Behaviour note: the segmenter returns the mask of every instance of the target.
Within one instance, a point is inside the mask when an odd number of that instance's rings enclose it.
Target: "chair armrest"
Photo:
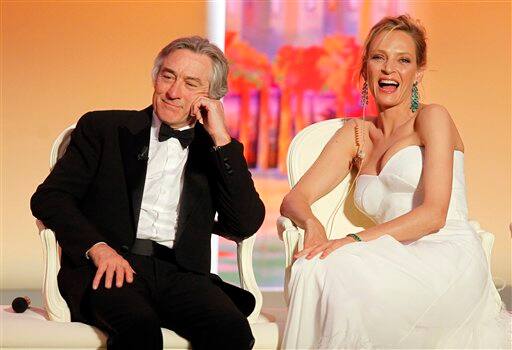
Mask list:
[[[280,216],[277,220],[276,224],[279,237],[283,242],[285,247],[285,268],[290,268],[293,263],[293,255],[296,250],[302,250],[304,243],[304,231],[296,226],[288,217]]]
[[[280,216],[276,222],[279,238],[283,241],[285,249],[285,271],[284,294],[287,305],[289,302],[289,295],[288,286],[290,278],[292,265],[294,261],[293,256],[296,251],[304,249],[304,231],[296,226],[288,217]]]
[[[276,226],[277,224],[278,235],[281,240],[285,239],[283,237],[284,231],[288,230],[289,229],[293,229],[291,230],[297,229],[297,227],[289,218],[282,216],[281,216],[277,219]]]
[[[473,220],[469,221],[469,222],[473,229],[475,230],[479,237],[482,243],[483,249],[485,253],[489,267],[491,266],[491,260],[492,250],[495,238],[493,234],[482,229],[478,221]]]
[[[57,279],[57,275],[60,268],[60,261],[57,242],[53,231],[44,227],[44,226],[39,220],[35,223],[38,227],[43,249],[44,269],[43,283],[42,290],[43,302],[50,320],[60,322],[70,322],[71,318],[70,311],[65,301],[62,297],[59,291]]]
[[[266,320],[261,320],[262,316],[260,313],[262,306],[262,300],[263,302],[262,294],[257,284],[253,268],[253,251],[256,235],[253,235],[237,243],[237,256],[238,268],[240,283],[242,288],[252,293],[255,298],[255,307],[252,313],[248,317],[249,322],[253,323],[260,319],[261,322]]]
[[[252,313],[248,317],[249,322],[253,323],[258,322],[266,322],[268,321],[266,317],[260,314],[262,306],[262,294],[257,284],[253,268],[253,251],[256,235],[253,235],[244,239],[240,237],[227,234],[220,229],[217,220],[214,223],[213,233],[229,240],[234,241],[237,245],[237,261],[240,284],[240,287],[250,292],[255,298],[255,307]]]
[[[491,266],[492,250],[494,244],[495,238],[493,234],[482,229],[480,223],[474,220],[468,221],[472,227],[478,235],[481,241],[482,245],[488,264],[488,270],[490,275],[492,276]],[[502,301],[498,291],[495,286],[492,291],[492,292],[498,304],[502,305]]]

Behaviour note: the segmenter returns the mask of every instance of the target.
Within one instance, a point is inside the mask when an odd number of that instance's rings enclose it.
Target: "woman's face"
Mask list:
[[[408,108],[410,104],[412,89],[413,84],[421,80],[423,70],[418,67],[416,61],[416,51],[414,41],[410,35],[400,30],[386,31],[377,35],[371,44],[367,62],[367,81],[369,89],[374,97],[380,111],[397,106],[404,105]]]

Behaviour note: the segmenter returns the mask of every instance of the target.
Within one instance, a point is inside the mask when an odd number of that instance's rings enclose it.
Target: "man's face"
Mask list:
[[[153,106],[155,112],[161,121],[176,129],[194,123],[195,119],[190,116],[191,106],[199,96],[208,96],[210,78],[212,74],[212,65],[209,57],[202,54],[198,54],[186,49],[180,49],[168,55],[163,61],[162,65],[154,83]]]

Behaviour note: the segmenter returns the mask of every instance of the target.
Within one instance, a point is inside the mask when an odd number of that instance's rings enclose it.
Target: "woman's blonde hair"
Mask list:
[[[373,42],[378,35],[383,32],[387,32],[395,30],[399,30],[409,34],[415,43],[416,51],[416,62],[418,67],[425,67],[427,60],[426,31],[419,21],[411,18],[407,13],[396,17],[385,17],[372,27],[364,43],[359,76],[366,80],[366,70],[370,47]]]

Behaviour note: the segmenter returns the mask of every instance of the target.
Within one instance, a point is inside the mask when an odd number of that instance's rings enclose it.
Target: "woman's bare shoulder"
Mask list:
[[[368,121],[364,121],[359,118],[347,118],[339,129],[337,129],[329,142],[333,144],[337,144],[336,148],[338,153],[345,149],[350,155],[355,156],[358,146],[363,138],[368,140],[369,129],[373,124]],[[340,148],[340,145],[344,145],[344,146]]]
[[[431,103],[433,104],[423,105],[418,114],[415,120],[420,123],[423,122],[449,122],[453,123],[452,119],[449,112],[448,112],[447,108],[442,105]]]
[[[444,135],[446,137],[451,138],[454,142],[455,149],[463,149],[464,147],[456,126],[447,108],[439,104],[429,104],[422,107],[415,121],[416,128],[421,138],[427,137],[432,133]]]
[[[351,118],[347,120],[344,124],[347,128],[354,129],[357,127],[363,129],[367,132],[372,129],[375,128],[375,122],[377,118],[375,117],[365,117],[365,119],[359,118]]]
[[[415,126],[420,135],[426,132],[431,132],[434,128],[437,132],[446,133],[450,133],[453,128],[454,130],[455,125],[448,111],[444,106],[436,104],[430,104],[422,106],[417,115],[415,119]]]

